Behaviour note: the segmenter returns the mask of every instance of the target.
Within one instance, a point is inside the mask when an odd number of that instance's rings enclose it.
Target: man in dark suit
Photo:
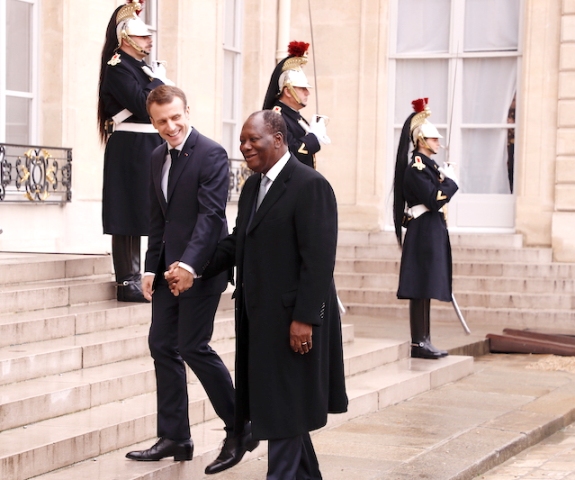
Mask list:
[[[326,425],[327,414],[347,411],[340,319],[333,278],[337,238],[337,207],[333,189],[322,175],[298,161],[288,150],[286,126],[282,116],[268,109],[251,115],[242,128],[240,149],[250,169],[257,173],[246,180],[239,200],[236,224],[233,233],[221,241],[204,274],[208,277],[233,266],[237,266],[236,312],[236,429],[251,419],[253,438],[270,440],[267,480],[322,479],[309,432]]]
[[[228,235],[225,211],[229,178],[228,160],[225,149],[189,126],[189,110],[184,92],[176,87],[163,85],[153,90],[147,98],[147,107],[152,123],[166,142],[152,152],[151,190],[151,226],[142,287],[145,297],[152,302],[152,322],[149,335],[149,344],[156,371],[158,412],[157,424],[159,440],[151,449],[127,453],[127,457],[134,460],[147,461],[173,456],[175,460],[192,460],[193,444],[190,438],[185,361],[201,382],[218,416],[224,421],[227,434],[220,456],[208,468],[208,473],[216,473],[237,464],[248,449],[253,451],[258,442],[252,441],[249,426],[234,434],[234,389],[230,375],[219,356],[209,345],[213,330],[214,318],[221,294],[227,284],[227,275],[223,273],[208,280],[199,278],[220,240]],[[166,277],[178,278],[178,288],[170,291]]]

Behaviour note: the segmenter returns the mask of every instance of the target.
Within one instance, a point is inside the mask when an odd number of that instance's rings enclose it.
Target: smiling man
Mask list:
[[[209,276],[236,266],[236,420],[238,429],[251,420],[254,439],[268,439],[268,465],[267,480],[307,479],[318,480],[322,478],[309,432],[325,425],[328,413],[339,413],[347,410],[340,319],[333,277],[337,240],[337,206],[334,193],[328,181],[319,173],[303,165],[288,151],[286,126],[282,116],[269,109],[251,115],[241,130],[240,149],[248,165],[256,174],[247,179],[238,202],[238,215],[233,233],[221,241],[204,275]]]
[[[206,473],[217,473],[238,463],[247,450],[253,450],[259,442],[251,440],[250,424],[243,425],[237,434],[233,433],[234,419],[234,389],[229,372],[218,355],[210,346],[215,314],[221,293],[226,288],[227,276],[225,272],[208,280],[200,278],[219,241],[227,235],[227,224],[225,216],[229,177],[228,157],[222,146],[202,135],[190,125],[189,110],[184,92],[178,88],[164,85],[153,90],[148,97],[147,106],[151,121],[165,141],[152,154],[151,187],[151,226],[142,287],[145,297],[152,302],[152,321],[149,334],[149,345],[155,366],[157,385],[157,434],[160,440],[148,450],[128,452],[127,457],[134,460],[149,461],[173,456],[175,460],[192,460],[193,444],[190,435],[185,361],[202,384],[218,416],[223,420],[227,434],[221,453],[206,469]],[[167,280],[175,280],[174,286],[171,290]]]

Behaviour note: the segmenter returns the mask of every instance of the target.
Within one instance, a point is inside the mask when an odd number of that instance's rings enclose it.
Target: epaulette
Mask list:
[[[411,166],[414,168],[416,168],[420,171],[427,167],[426,166],[423,162],[420,156],[415,156],[413,165]]]
[[[120,54],[121,53],[115,53],[112,57],[107,63],[109,65],[114,66],[120,63],[121,63]]]
[[[281,114],[282,109],[281,107],[276,105],[276,106],[273,107],[272,110],[273,111],[279,114]]]

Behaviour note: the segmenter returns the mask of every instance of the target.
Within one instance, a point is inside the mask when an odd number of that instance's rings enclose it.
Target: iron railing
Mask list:
[[[242,159],[229,159],[230,173],[230,181],[228,191],[228,201],[237,202],[246,179],[254,173],[247,167],[246,162]]]
[[[9,144],[0,144],[0,202],[24,202],[62,204],[71,201],[72,195],[71,187],[72,177],[72,149],[66,148]]]

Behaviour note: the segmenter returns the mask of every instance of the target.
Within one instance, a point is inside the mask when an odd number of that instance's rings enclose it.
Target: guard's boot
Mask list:
[[[141,283],[140,264],[140,237],[119,235],[112,235],[112,253],[117,285],[117,300],[125,302],[134,302],[147,303],[142,291]]]
[[[411,358],[437,359],[448,355],[447,351],[437,349],[431,344],[430,337],[430,322],[429,318],[430,308],[430,299],[412,299],[410,302],[410,325],[412,342],[411,345]]]

